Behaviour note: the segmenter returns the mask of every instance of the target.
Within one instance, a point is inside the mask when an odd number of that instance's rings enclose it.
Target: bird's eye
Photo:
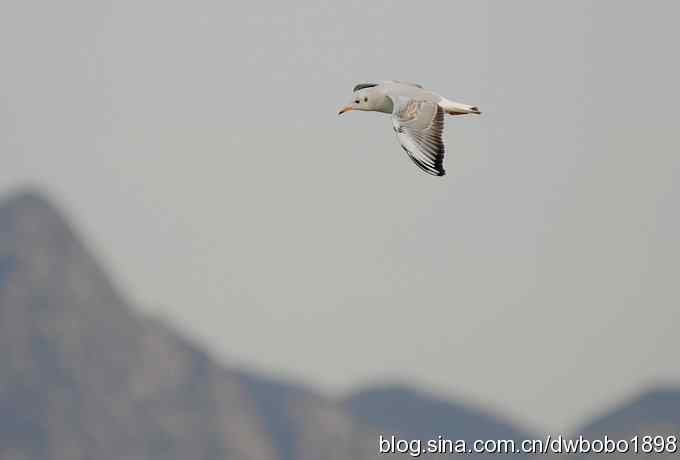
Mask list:
[[[360,102],[360,100],[358,99],[354,101],[356,102],[354,103],[359,104]]]
[[[364,99],[364,102],[368,102],[368,98],[366,96]]]

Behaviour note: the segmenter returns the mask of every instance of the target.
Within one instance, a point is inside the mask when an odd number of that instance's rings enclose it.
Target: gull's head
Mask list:
[[[383,106],[385,103],[385,97],[379,89],[377,84],[371,83],[365,83],[363,84],[359,84],[354,87],[351,103],[340,110],[339,115],[349,111],[359,110],[362,111],[383,111]]]

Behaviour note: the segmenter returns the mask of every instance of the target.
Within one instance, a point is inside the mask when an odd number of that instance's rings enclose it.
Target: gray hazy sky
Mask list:
[[[222,359],[315,384],[331,394],[374,381],[411,380],[444,395],[477,401],[537,428],[564,430],[653,383],[680,380],[680,310],[680,169],[677,2],[517,2],[449,1],[421,10],[422,2],[340,2],[114,1],[70,0],[0,3],[0,149],[0,192],[27,184],[43,185],[71,216],[132,299],[146,310],[165,316],[209,345]],[[422,174],[401,152],[386,116],[363,113],[336,116],[356,82],[391,78],[417,81],[455,100],[481,106],[484,116],[447,120],[447,175],[443,180]]]

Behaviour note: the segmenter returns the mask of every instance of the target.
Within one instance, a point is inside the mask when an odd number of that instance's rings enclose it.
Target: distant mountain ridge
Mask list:
[[[403,386],[383,386],[360,391],[338,402],[308,388],[221,366],[204,351],[162,322],[139,315],[119,292],[64,218],[41,194],[31,190],[10,196],[0,207],[0,402],[0,460],[227,459],[242,460],[360,460],[377,458],[377,433],[429,438],[437,434],[466,439],[518,439],[535,437],[514,424],[469,406],[444,401]],[[680,392],[668,391],[644,398],[584,428],[588,432],[603,431],[625,420],[662,421],[680,426]]]
[[[485,437],[496,439],[514,439],[519,440],[533,437],[530,433],[466,405],[442,401],[432,396],[403,385],[393,385],[365,389],[347,397],[343,404],[355,418],[380,429],[384,429],[412,438],[430,439],[442,435],[455,439],[465,439],[471,441],[478,439],[480,433],[485,433]]]
[[[419,439],[424,444],[430,440],[436,440],[440,436],[444,439],[455,441],[464,440],[471,446],[476,439],[515,440],[520,444],[521,440],[534,438],[535,436],[495,417],[465,405],[439,400],[432,396],[403,385],[393,385],[365,389],[348,397],[343,404],[354,417],[368,427],[388,437],[395,435],[400,439],[410,440]],[[526,458],[526,456],[514,455],[515,458]]]
[[[203,351],[165,325],[134,313],[58,212],[38,193],[17,194],[0,207],[0,355],[0,460],[19,459],[235,459],[274,460],[330,458],[371,458],[372,441],[354,430],[351,420],[334,404],[304,390],[295,396],[278,419],[263,417],[263,399],[242,375],[219,366]],[[365,454],[356,454],[366,445]]]
[[[680,437],[680,390],[673,388],[664,388],[660,387],[643,393],[632,400],[596,418],[577,431],[587,437],[596,437],[605,434],[621,434],[632,433],[647,434],[650,428],[659,429],[664,426],[673,431]]]

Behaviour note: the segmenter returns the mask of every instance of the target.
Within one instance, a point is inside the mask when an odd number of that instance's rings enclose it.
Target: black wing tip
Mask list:
[[[422,171],[432,176],[439,177],[444,177],[446,174],[445,170],[441,169],[442,170],[437,170],[428,168],[420,167],[422,166],[418,165]]]
[[[437,161],[436,165],[429,165],[423,162],[414,156],[412,154],[407,148],[402,145],[401,147],[408,155],[414,164],[421,170],[427,174],[432,176],[441,177],[445,176],[446,172],[443,167],[443,158]]]
[[[362,83],[355,85],[353,89],[353,92],[355,92],[362,89],[370,88],[378,86],[378,84],[374,83]]]
[[[440,177],[442,177],[446,175],[446,171],[441,167],[437,167],[433,169],[426,169],[428,170],[423,169],[424,171],[433,176]]]

